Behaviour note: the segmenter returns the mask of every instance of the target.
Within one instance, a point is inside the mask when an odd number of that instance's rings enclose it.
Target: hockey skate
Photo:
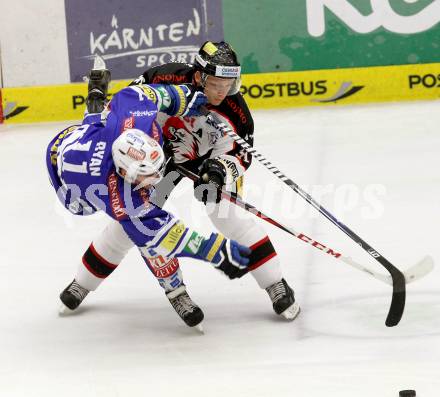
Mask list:
[[[290,321],[294,320],[300,312],[300,307],[296,301],[295,303],[294,293],[285,280],[285,279],[280,280],[282,281],[277,282],[270,286],[266,288],[266,290],[273,304],[273,308],[276,314],[280,315],[286,319]]]
[[[82,302],[89,292],[89,290],[85,289],[74,280],[63,290],[63,291],[60,295],[60,299],[62,304],[59,310],[60,315],[68,314],[76,309]]]
[[[88,113],[100,113],[104,110],[106,103],[106,99],[108,90],[108,86],[111,79],[111,73],[106,67],[104,60],[100,57],[96,55],[93,68],[90,72],[88,76],[88,94],[86,101],[87,109]]]
[[[183,285],[172,291],[167,293],[166,295],[174,309],[177,313],[182,319],[189,327],[197,327],[195,328],[203,334],[203,328],[201,324],[202,320],[204,319],[204,315],[202,311],[191,299],[186,291],[185,285]]]

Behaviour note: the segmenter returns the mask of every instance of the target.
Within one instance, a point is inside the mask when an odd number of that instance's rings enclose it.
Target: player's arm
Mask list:
[[[192,85],[141,85],[127,87],[118,92],[112,99],[109,105],[110,112],[107,117],[107,126],[117,125],[117,127],[111,129],[116,133],[115,140],[120,132],[128,128],[134,128],[142,130],[148,134],[156,118],[158,112],[163,112],[171,116],[185,116],[198,115],[200,106],[206,104],[206,97],[202,92],[198,91]]]
[[[199,179],[195,184],[196,189],[195,194],[196,198],[204,202],[219,202],[221,198],[218,190],[224,186],[232,186],[238,183],[239,178],[241,178],[250,165],[252,159],[250,155],[246,152],[231,138],[226,135],[218,139],[211,154],[210,158],[204,161],[199,171]],[[239,93],[241,100],[235,103],[240,104],[240,108],[234,107],[238,111],[234,118],[221,117],[221,121],[251,145],[253,145],[253,136],[254,126],[252,118],[246,104]],[[233,187],[231,191],[237,191]],[[211,185],[211,189],[207,187]]]
[[[226,124],[239,136],[243,139],[251,146],[253,146],[254,138],[254,124],[252,116],[246,103],[240,92],[229,99],[231,117],[231,121]],[[252,157],[245,152],[233,139],[228,137],[227,139],[219,141],[213,152],[213,156],[221,157],[222,155],[234,157],[239,171],[243,172],[248,169],[251,164]]]
[[[229,240],[219,233],[212,233],[208,238],[185,226],[183,222],[151,203],[147,214],[139,218],[126,218],[120,222],[129,236],[139,248],[143,256],[149,258],[161,256],[167,259],[175,257],[189,257],[209,262],[216,268],[232,279],[241,277],[246,273],[249,262],[248,257],[251,251],[248,247],[244,247],[233,240]]]

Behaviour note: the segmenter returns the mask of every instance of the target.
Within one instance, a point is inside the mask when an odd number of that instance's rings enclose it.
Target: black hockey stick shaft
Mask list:
[[[221,198],[228,201],[278,228],[286,232],[290,235],[310,245],[324,253],[349,265],[360,271],[388,284],[392,285],[392,280],[390,275],[389,277],[389,282],[387,276],[377,272],[373,271],[367,267],[355,262],[352,258],[346,256],[334,249],[317,241],[303,233],[296,231],[291,227],[285,226],[261,211],[254,206],[243,200],[239,197],[228,192],[221,190]],[[175,165],[177,171],[182,175],[194,181],[199,179],[198,175],[180,165]],[[405,277],[407,284],[409,280]]]
[[[212,113],[205,109],[205,114],[211,124],[221,133],[227,135],[240,145],[245,152],[250,154],[254,158],[258,160],[261,164],[304,199],[354,241],[385,268],[391,275],[393,282],[393,289],[392,300],[385,324],[389,327],[397,325],[401,319],[405,308],[406,292],[406,287],[405,278],[402,272],[393,265],[375,249],[349,228],[335,217],[315,200],[297,184],[283,173],[259,152],[240,137],[231,129],[223,123]]]

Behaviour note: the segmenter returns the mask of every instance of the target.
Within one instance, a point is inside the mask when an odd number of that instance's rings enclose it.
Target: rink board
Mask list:
[[[296,72],[264,73],[243,75],[242,91],[251,109],[284,108],[302,106],[323,106],[378,102],[440,99],[440,63],[379,67]],[[1,90],[4,123],[26,123],[48,121],[81,120],[85,107],[85,98],[88,90],[85,82],[55,86],[43,86],[12,88],[5,88]],[[127,85],[129,81],[121,80],[111,83],[109,91],[111,95]]]

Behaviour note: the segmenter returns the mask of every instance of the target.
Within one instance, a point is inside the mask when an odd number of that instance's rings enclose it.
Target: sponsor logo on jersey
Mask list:
[[[226,158],[221,158],[220,161],[221,162],[225,165],[227,170],[228,170],[234,181],[238,178],[239,174],[239,172],[235,163],[235,162],[230,160]]]
[[[172,276],[177,271],[179,267],[179,263],[177,259],[173,258],[167,261],[163,256],[158,256],[154,257],[149,257],[147,262],[149,266],[151,271],[152,271],[156,278],[166,278]]]
[[[190,254],[195,255],[199,250],[201,245],[204,240],[203,236],[200,235],[195,232],[193,232],[189,240],[184,249],[184,251]]]
[[[247,118],[242,108],[235,102],[230,98],[226,97],[226,102],[228,105],[232,110],[235,113],[239,116],[241,123],[246,124],[247,122]]]
[[[140,85],[141,88],[147,98],[154,103],[157,103],[157,97],[155,92],[153,89],[146,85]]]
[[[114,172],[109,175],[108,180],[108,186],[110,203],[113,215],[118,221],[126,217],[126,215],[123,202],[118,189],[118,178]]]
[[[50,151],[51,164],[55,166],[57,165],[57,156],[58,148],[65,136],[76,129],[79,126],[71,126],[61,132],[58,136],[51,148]]]
[[[124,119],[123,127],[122,132],[128,129],[133,129],[135,124],[135,119],[132,115],[131,117]]]
[[[145,159],[146,155],[147,154],[143,151],[138,150],[132,147],[131,146],[128,150],[127,155],[133,159],[139,161],[141,161]]]
[[[163,239],[160,244],[160,247],[165,249],[169,252],[172,252],[177,246],[186,229],[184,224],[181,222],[179,222],[171,228]]]
[[[185,75],[181,76],[174,74],[164,74],[162,75],[158,75],[153,78],[152,83],[154,84],[158,84],[166,82],[167,83],[171,83],[178,84],[188,82],[190,82]]]
[[[141,110],[137,110],[135,111],[130,111],[130,114],[135,117],[145,117],[143,116],[150,117],[155,116],[157,113],[158,112],[154,110],[148,111],[150,110],[139,111]]]

